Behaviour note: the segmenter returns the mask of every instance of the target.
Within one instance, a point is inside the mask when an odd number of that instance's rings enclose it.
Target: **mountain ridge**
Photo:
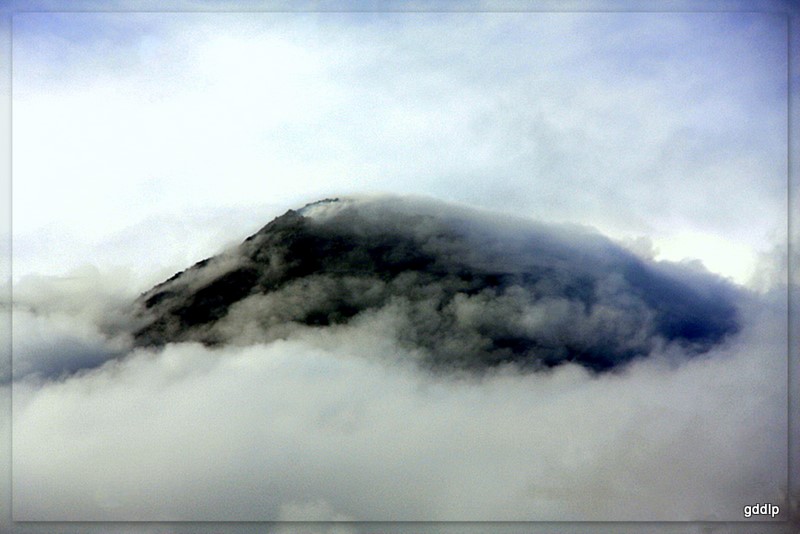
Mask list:
[[[421,349],[423,366],[436,369],[484,369],[507,363],[529,370],[540,370],[572,361],[595,371],[607,371],[675,342],[692,354],[702,353],[739,330],[735,287],[709,273],[698,273],[673,264],[648,262],[600,235],[535,223],[509,230],[469,211],[433,202],[423,206],[412,199],[351,199],[329,198],[283,213],[232,249],[199,262],[155,286],[137,299],[136,307],[143,326],[133,333],[136,346],[160,346],[171,342],[196,341],[208,345],[270,341],[286,336],[292,329],[333,327],[395,305],[401,318],[396,336],[400,345]]]

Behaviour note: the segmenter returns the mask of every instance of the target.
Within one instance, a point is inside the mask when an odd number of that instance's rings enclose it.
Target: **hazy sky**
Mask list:
[[[616,237],[649,237],[663,258],[700,257],[709,269],[745,282],[753,272],[758,255],[785,241],[786,196],[787,20],[780,15],[759,13],[254,13],[245,14],[19,13],[14,16],[13,83],[13,205],[15,280],[27,273],[65,274],[80,264],[136,266],[138,276],[160,269],[160,276],[242,238],[281,212],[325,196],[370,191],[422,194],[551,221],[570,221],[592,225]]]

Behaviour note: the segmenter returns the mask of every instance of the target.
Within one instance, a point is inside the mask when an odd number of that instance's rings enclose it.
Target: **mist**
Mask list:
[[[787,442],[797,456],[797,424],[787,440],[787,386],[787,326],[787,281],[797,294],[787,258],[787,112],[795,81],[786,75],[794,40],[783,7],[754,11],[712,1],[707,12],[613,12],[523,12],[502,2],[475,4],[476,12],[425,12],[426,5],[397,4],[401,12],[254,12],[274,8],[245,2],[243,13],[131,13],[63,12],[56,1],[42,0],[37,10],[13,11],[13,353],[0,366],[0,391],[14,417],[0,421],[0,437],[14,447],[5,469],[12,484],[0,490],[14,509],[0,529],[18,532],[212,532],[225,531],[348,532],[484,531],[487,526],[458,523],[356,523],[362,520],[616,521],[611,523],[492,523],[497,532],[794,532],[797,525],[779,523],[799,496],[787,490]],[[782,514],[773,522],[743,520],[744,505],[781,503]],[[368,198],[363,192],[426,195],[449,202]],[[283,241],[263,225],[291,211]],[[7,17],[6,66],[11,65],[11,20]],[[706,521],[699,524],[621,523],[627,521]],[[284,524],[213,523],[224,521],[302,521]],[[337,195],[344,203],[302,204]]]
[[[336,298],[369,299],[372,290],[340,273],[342,284],[312,273],[310,287],[299,278],[271,292],[242,298],[217,319],[190,333],[217,331],[215,344],[198,337],[137,346],[133,332],[142,325],[133,305],[170,286],[159,285],[150,292],[126,286],[119,274],[88,270],[67,283],[31,277],[16,290],[14,331],[21,369],[14,368],[14,515],[17,520],[100,521],[269,521],[292,520],[377,521],[419,520],[500,521],[711,521],[740,519],[743,503],[786,501],[786,303],[779,288],[758,294],[697,269],[667,265],[660,268],[725,297],[736,312],[736,329],[701,348],[679,341],[652,343],[645,352],[604,373],[575,360],[544,367],[491,363],[476,374],[472,366],[455,365],[447,372],[423,363],[470,350],[471,338],[443,329],[440,343],[408,335],[409,321],[417,318],[426,301],[411,310],[394,295],[342,322],[303,323],[308,307]],[[335,206],[327,203],[301,211],[321,224],[339,224],[337,216],[313,214],[314,208],[353,215],[353,205],[363,207],[357,220],[380,213],[382,234],[399,213],[439,214],[409,231],[418,235],[440,235],[439,221],[456,221],[472,235],[490,236],[495,249],[475,248],[471,265],[499,250],[523,250],[531,235],[548,235],[571,254],[602,244],[608,255],[648,261],[586,229],[541,232],[542,225],[413,199],[393,199],[394,212],[384,198]],[[506,291],[455,293],[449,306],[430,306],[420,325],[435,323],[437,314],[476,314],[490,324],[511,323],[521,304],[513,299],[525,286],[509,284]],[[231,257],[232,249],[167,283],[206,288],[240,264]],[[630,339],[623,322],[609,321],[612,339]],[[430,286],[410,283],[403,291],[431,294]],[[553,306],[557,284],[551,294],[537,297]]]

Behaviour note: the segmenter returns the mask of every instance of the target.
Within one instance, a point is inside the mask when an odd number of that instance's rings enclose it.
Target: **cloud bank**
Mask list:
[[[95,301],[97,311],[70,315],[72,340],[108,354],[122,349],[128,324],[113,313],[121,294],[135,291],[94,284],[59,298],[42,299],[30,316],[46,326],[24,330],[21,338],[41,338],[25,364],[36,372],[18,375],[14,383],[14,513],[17,520],[273,521],[278,520],[535,520],[740,520],[744,504],[786,499],[786,303],[773,293],[756,296],[691,268],[673,266],[660,272],[697,291],[724,296],[737,311],[737,329],[698,352],[689,342],[660,343],[613,373],[594,373],[589,366],[566,362],[541,373],[521,373],[516,365],[496,365],[481,373],[432,373],[418,362],[455,342],[444,335],[439,344],[402,335],[409,319],[437,326],[435,313],[517,328],[511,309],[524,318],[538,302],[515,292],[513,282],[452,300],[437,310],[426,300],[410,311],[397,302],[397,294],[437,294],[426,283],[410,283],[380,306],[345,321],[294,321],[335,298],[373,299],[394,282],[383,280],[379,290],[339,273],[340,281],[311,274],[313,284],[287,283],[270,293],[244,297],[229,306],[228,313],[189,332],[228,336],[210,345],[191,339],[165,340],[157,346],[129,348],[122,356],[81,368],[82,359],[54,374],[49,365],[63,340],[53,327],[76,302]],[[359,229],[366,240],[376,229],[362,224],[366,213],[381,220],[382,236],[401,228],[411,236],[440,236],[433,246],[470,265],[485,257],[485,269],[523,265],[529,258],[530,235],[560,238],[534,249],[589,253],[588,273],[605,272],[597,259],[634,261],[620,247],[584,230],[542,231],[539,226],[410,199],[393,199],[393,212],[384,199],[311,205],[299,214],[326,226]],[[141,296],[140,303],[183,282],[197,290],[240,268],[241,258],[223,255]],[[483,248],[449,249],[437,221],[449,221],[467,235],[484,237]],[[566,290],[580,262],[561,264],[568,274],[541,298],[547,303]],[[259,232],[243,244],[244,250],[263,251],[259,239],[277,239],[272,232]],[[19,303],[55,290],[31,281]],[[621,339],[629,337],[622,323],[609,330]],[[517,249],[497,237],[520,235]],[[397,213],[421,215],[414,226]],[[593,291],[605,296],[601,283]]]

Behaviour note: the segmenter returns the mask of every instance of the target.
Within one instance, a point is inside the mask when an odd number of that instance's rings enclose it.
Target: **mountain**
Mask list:
[[[480,370],[508,363],[533,372],[571,361],[596,371],[606,371],[674,344],[690,355],[703,353],[740,329],[736,301],[739,289],[722,279],[696,267],[641,258],[594,231],[579,226],[549,225],[411,197],[369,197],[322,200],[279,216],[236,247],[198,263],[144,293],[135,303],[140,326],[134,333],[135,345],[160,346],[171,342],[194,341],[208,345],[257,343],[286,338],[301,330],[339,328],[380,319],[398,345],[411,351],[423,367],[435,370]]]

